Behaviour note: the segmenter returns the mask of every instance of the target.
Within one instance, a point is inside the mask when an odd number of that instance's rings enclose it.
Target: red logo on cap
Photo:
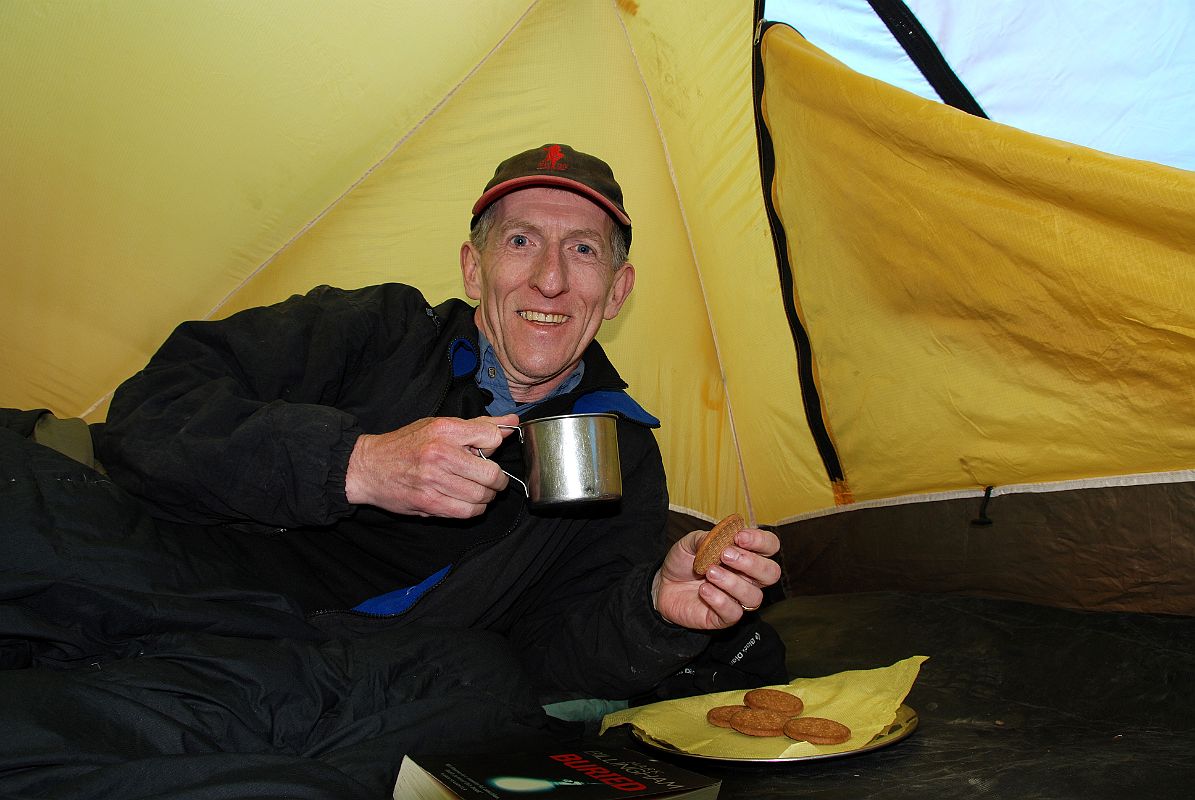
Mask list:
[[[538,164],[537,169],[544,170],[561,171],[569,169],[567,164],[563,163],[564,154],[559,145],[551,145],[545,148],[545,158]]]

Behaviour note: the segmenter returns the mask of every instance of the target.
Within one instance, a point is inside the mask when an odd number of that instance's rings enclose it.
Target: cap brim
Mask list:
[[[472,209],[472,213],[475,218],[490,205],[507,194],[523,189],[537,187],[561,188],[583,195],[601,207],[622,225],[628,226],[632,223],[626,214],[603,195],[585,184],[567,178],[551,175],[542,176],[525,176],[505,181],[490,188],[478,199]]]

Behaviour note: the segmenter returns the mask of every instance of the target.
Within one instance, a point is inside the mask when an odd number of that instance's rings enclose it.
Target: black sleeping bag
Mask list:
[[[227,797],[388,798],[399,763],[405,751],[499,750],[565,741],[580,733],[579,726],[547,717],[508,643],[496,634],[394,624],[339,633],[334,619],[313,624],[288,597],[254,588],[254,576],[206,544],[165,535],[135,501],[100,472],[29,439],[30,412],[0,414],[0,705],[0,796],[8,798],[151,798]]]

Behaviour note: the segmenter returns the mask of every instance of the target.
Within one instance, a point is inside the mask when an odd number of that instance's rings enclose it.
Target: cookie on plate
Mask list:
[[[849,727],[837,721],[825,718],[815,717],[796,717],[788,720],[783,727],[783,733],[791,739],[808,741],[813,744],[824,745],[840,744],[847,741],[851,735],[851,731]]]
[[[730,719],[730,727],[739,732],[750,736],[767,737],[783,735],[785,723],[789,720],[789,716],[783,713],[758,709],[747,708],[732,715]]]
[[[730,719],[737,712],[748,709],[746,705],[724,705],[709,709],[706,716],[707,722],[718,727],[731,728]]]
[[[744,696],[744,704],[752,708],[779,712],[794,716],[801,714],[804,709],[803,701],[799,697],[780,690],[764,688],[749,690]]]

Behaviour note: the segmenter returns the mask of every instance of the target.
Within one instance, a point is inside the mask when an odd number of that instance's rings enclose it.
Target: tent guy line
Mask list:
[[[743,488],[745,516],[751,526],[757,524],[750,485],[746,473],[744,456],[736,422],[733,403],[727,382],[722,349],[718,332],[709,301],[709,295],[702,269],[702,260],[695,246],[687,208],[680,191],[676,170],[651,90],[643,71],[640,59],[625,23],[620,16],[619,23],[642,85],[657,133],[690,253],[697,282],[705,307],[706,316],[714,349],[719,367],[719,379],[727,412],[727,421]],[[718,518],[674,508],[712,522]]]

